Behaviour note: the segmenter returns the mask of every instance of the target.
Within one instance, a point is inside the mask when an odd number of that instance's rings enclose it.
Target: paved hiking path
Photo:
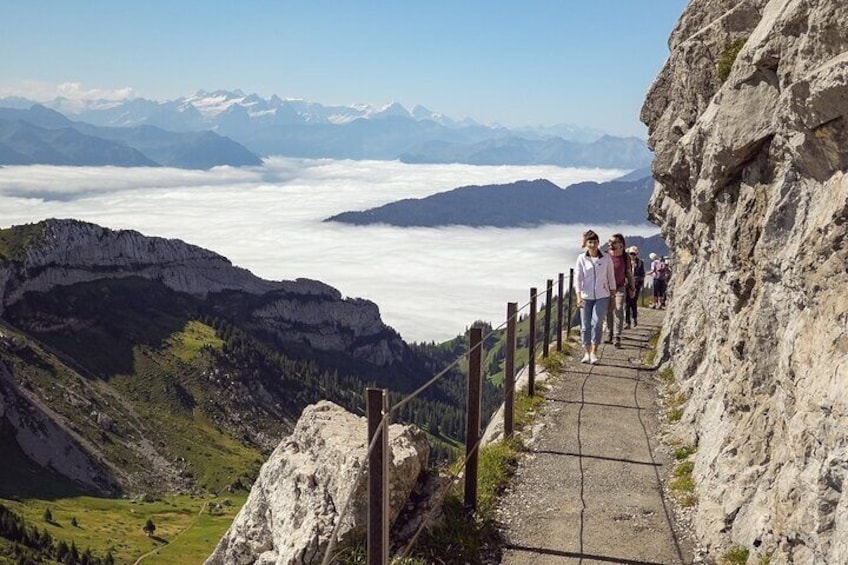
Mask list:
[[[664,565],[688,564],[692,562],[691,541],[677,532],[672,511],[673,503],[664,498],[662,480],[667,478],[671,461],[658,445],[657,382],[655,372],[641,365],[651,336],[661,327],[663,312],[640,308],[640,326],[624,331],[621,350],[602,343],[600,364],[580,364],[577,352],[569,361],[562,376],[552,379],[544,395],[547,400],[514,481],[498,509],[506,541],[502,565],[605,565],[609,564]]]

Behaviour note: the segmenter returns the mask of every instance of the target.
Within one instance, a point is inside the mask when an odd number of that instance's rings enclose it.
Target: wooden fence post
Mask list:
[[[530,288],[530,306],[528,336],[528,395],[533,397],[535,388],[536,358],[535,360],[536,322],[537,300],[537,288]]]
[[[543,344],[543,358],[547,358],[549,355],[549,348],[551,325],[551,319],[552,305],[551,305],[553,293],[553,280],[548,279],[546,292],[545,311],[544,339]]]
[[[517,303],[511,302],[507,304],[507,334],[505,347],[506,351],[504,369],[504,437],[508,439],[512,437],[514,424],[514,412],[515,362],[516,335],[517,315]]]
[[[366,403],[369,446],[376,433],[381,435],[376,442],[373,450],[369,456],[368,467],[368,502],[367,539],[367,565],[387,565],[389,554],[389,494],[388,481],[389,477],[388,460],[388,420],[380,427],[384,415],[388,415],[388,390],[368,387]]]
[[[466,453],[467,460],[465,474],[464,506],[470,512],[477,512],[477,489],[479,448],[478,443],[480,439],[482,392],[482,328],[470,328],[468,377],[467,384]]]
[[[564,291],[564,273],[558,273],[558,288],[557,311],[557,324],[556,328],[557,340],[557,347],[556,345],[557,352],[562,352],[563,348],[562,346],[563,314],[563,305],[564,299],[563,295]]]

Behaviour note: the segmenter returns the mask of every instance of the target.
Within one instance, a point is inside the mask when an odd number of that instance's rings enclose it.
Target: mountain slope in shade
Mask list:
[[[131,230],[112,230],[78,220],[51,220],[0,230],[0,454],[0,498],[40,491],[21,467],[53,470],[91,492],[212,492],[255,476],[261,452],[270,452],[307,405],[326,398],[353,411],[362,411],[365,385],[385,387],[402,395],[411,392],[456,356],[454,350],[411,346],[381,320],[377,305],[365,299],[342,297],[339,291],[322,282],[305,279],[274,281],[261,279],[214,252],[177,240],[146,236]],[[434,437],[454,441],[462,435],[464,402],[460,378],[441,381],[411,401],[398,417],[427,428]],[[491,384],[487,405],[492,412],[499,397]],[[13,452],[26,464],[10,463]]]
[[[566,167],[575,166],[593,166],[605,168],[632,168],[643,167],[650,163],[651,155],[644,141],[640,139],[603,136],[589,143],[583,143],[555,137],[540,139],[528,139],[516,136],[509,136],[469,143],[448,142],[442,139],[421,144],[402,153],[398,158],[404,163],[460,163],[478,165],[537,165],[548,164]]]
[[[155,162],[137,150],[121,143],[100,138],[82,133],[73,128],[47,129],[21,121],[12,122],[0,120],[0,160],[0,164],[17,165],[39,164],[85,166],[99,166],[110,165],[127,167],[142,166],[160,166]]]
[[[450,225],[508,227],[530,226],[550,223],[631,224],[646,223],[646,207],[653,188],[653,179],[645,178],[638,181],[614,181],[603,183],[587,182],[575,184],[563,189],[547,180],[521,181],[502,185],[468,186],[418,199],[406,199],[364,211],[340,213],[325,220],[359,225],[380,223],[403,227],[420,226],[430,227]]]
[[[0,107],[0,164],[41,164],[64,165],[166,166],[195,169],[207,169],[219,165],[240,166],[261,166],[262,160],[234,140],[209,131],[173,132],[149,125],[133,127],[100,127],[82,122],[73,121],[55,111],[38,104],[26,110]]]

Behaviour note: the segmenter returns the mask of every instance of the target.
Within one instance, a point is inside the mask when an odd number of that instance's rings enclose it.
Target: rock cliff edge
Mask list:
[[[694,472],[699,500],[694,520],[698,536],[715,551],[739,545],[778,564],[848,563],[848,226],[848,3],[840,0],[692,0],[670,38],[670,58],[652,86],[642,112],[656,157],[652,167],[657,181],[649,212],[661,226],[676,263],[671,306],[661,341],[664,356],[689,399],[683,420],[674,431],[677,440],[697,447]],[[724,81],[716,68],[723,57],[733,64]],[[734,60],[731,47],[743,44]]]

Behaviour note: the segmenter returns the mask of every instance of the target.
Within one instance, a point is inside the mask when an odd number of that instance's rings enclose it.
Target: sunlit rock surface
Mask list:
[[[338,531],[342,541],[365,532],[367,515],[367,480],[363,479],[352,493],[356,477],[366,461],[367,445],[367,421],[328,401],[322,401],[305,409],[292,434],[282,441],[262,468],[246,503],[206,564],[211,565],[273,564],[284,565],[320,562],[340,513],[350,496],[354,497]],[[413,426],[391,425],[390,430],[390,503],[392,521],[399,514],[427,462],[430,448],[423,433]]]
[[[671,56],[649,93],[642,112],[656,156],[653,166],[657,182],[649,213],[661,224],[675,261],[671,306],[662,339],[663,353],[690,402],[674,437],[697,446],[694,472],[699,500],[694,520],[699,537],[718,554],[734,545],[771,558],[770,563],[821,564],[848,563],[848,263],[848,56],[848,4],[842,0],[693,0],[686,9],[670,39]],[[716,65],[729,44],[746,38],[725,82],[719,80]]]

